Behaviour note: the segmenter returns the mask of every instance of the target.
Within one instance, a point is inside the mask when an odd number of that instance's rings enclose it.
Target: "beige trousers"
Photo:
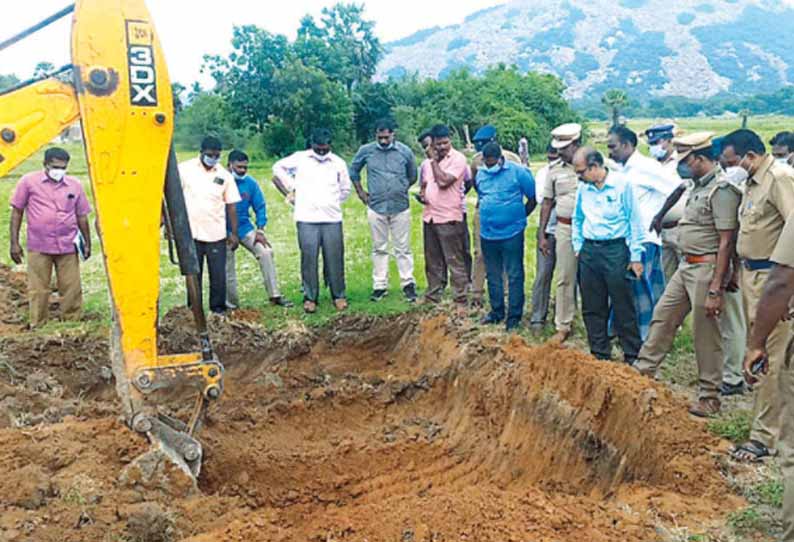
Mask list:
[[[30,251],[27,256],[29,306],[29,318],[31,327],[37,327],[45,323],[48,319],[49,298],[51,293],[51,282],[53,267],[55,270],[62,318],[66,320],[75,320],[81,318],[82,294],[79,265],[79,259],[76,253],[60,255],[44,254]]]
[[[682,259],[682,254],[678,246],[678,227],[674,228],[663,229],[661,233],[662,245],[662,265],[666,283],[670,282]]]
[[[769,448],[774,448],[779,435],[781,418],[782,400],[779,391],[779,378],[786,354],[786,349],[791,338],[791,325],[787,322],[780,322],[769,336],[767,343],[767,351],[769,355],[769,372],[754,389],[753,423],[750,438],[763,444]],[[741,289],[743,293],[745,308],[745,313],[748,317],[748,328],[752,329],[758,304],[769,273],[769,270],[750,271],[743,268],[741,278]]]
[[[256,232],[252,231],[240,239],[240,245],[253,255],[258,261],[264,285],[270,299],[281,297],[279,289],[274,257],[272,249],[256,242]],[[236,268],[236,254],[237,250],[233,251],[227,245],[226,270],[226,303],[228,308],[239,308],[238,282]]]
[[[708,398],[718,398],[723,369],[723,343],[722,339],[725,322],[720,318],[710,318],[706,315],[705,302],[714,270],[714,264],[692,264],[682,263],[665,289],[664,293],[654,310],[648,336],[639,354],[636,367],[641,373],[654,378],[658,369],[672,347],[676,333],[688,314],[692,312],[695,351],[699,377],[699,397],[703,399]]]
[[[576,309],[575,292],[577,280],[577,259],[574,252],[572,242],[572,229],[570,225],[558,223],[556,229],[556,294],[555,323],[557,331],[571,331]]]

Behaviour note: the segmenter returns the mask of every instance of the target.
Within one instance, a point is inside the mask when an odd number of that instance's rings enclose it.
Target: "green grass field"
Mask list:
[[[392,314],[407,310],[410,306],[402,299],[394,262],[390,273],[391,289],[389,297],[376,305],[368,301],[371,285],[370,239],[365,207],[353,194],[344,207],[347,290],[352,311],[374,314]],[[269,181],[272,161],[253,161],[251,171],[264,189],[268,203],[268,223],[266,233],[275,250],[278,273],[284,294],[296,303],[301,301],[299,267],[299,255],[291,209]],[[299,306],[288,311],[270,307],[255,260],[246,251],[240,251],[237,260],[242,308],[255,309],[262,311],[265,326],[277,326],[290,319],[300,319],[311,325],[322,324],[335,314],[330,305],[327,292],[321,297],[320,309],[315,316],[305,316]],[[106,282],[101,257],[96,249],[94,257],[83,265],[83,277],[86,311],[91,321],[100,328],[109,321],[110,313]],[[177,268],[168,263],[166,242],[162,242],[161,289],[161,314],[184,302],[184,286]],[[420,291],[425,287],[423,248],[421,234],[421,207],[412,201],[415,274]],[[711,119],[694,118],[680,120],[679,124],[685,131],[710,130],[723,134],[739,127],[740,119]],[[43,151],[39,151],[9,176],[0,180],[0,200],[8,201],[19,175],[41,168]],[[750,127],[756,129],[767,140],[776,132],[794,125],[794,119],[782,117],[758,117],[750,120]],[[527,230],[526,263],[528,292],[534,278],[535,240],[538,212],[534,212]],[[69,173],[83,180],[89,194],[85,157],[79,144],[67,145],[72,157]],[[8,253],[8,227],[9,215],[7,211],[0,215],[0,262],[12,265]],[[602,123],[590,123],[591,142],[604,151],[606,126]],[[639,132],[655,122],[649,118],[630,121],[630,126]],[[533,171],[540,167],[543,157],[538,155],[533,162]],[[180,160],[192,157],[194,152],[181,151]],[[683,337],[684,350],[691,348],[691,341]],[[475,195],[470,194],[469,203],[472,209]],[[68,325],[53,323],[58,330]]]

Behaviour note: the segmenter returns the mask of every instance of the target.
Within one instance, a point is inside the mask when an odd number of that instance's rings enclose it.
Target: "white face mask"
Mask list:
[[[208,168],[214,168],[219,162],[219,158],[217,158],[211,157],[205,154],[203,154],[201,158],[204,165]]]
[[[789,157],[785,157],[781,158],[777,158],[775,159],[776,163],[783,165],[787,165],[789,164],[788,159],[789,161]]]
[[[66,174],[66,168],[49,168],[47,172],[48,177],[52,180],[56,182],[62,181]]]
[[[725,171],[727,180],[733,184],[738,186],[745,182],[748,178],[748,174],[746,170],[738,166],[734,166],[732,167],[728,167]]]
[[[650,153],[655,159],[660,160],[666,156],[667,152],[661,145],[657,144],[655,145],[651,145],[649,148]]]

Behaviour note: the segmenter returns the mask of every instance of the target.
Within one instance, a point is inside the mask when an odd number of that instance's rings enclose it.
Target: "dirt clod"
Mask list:
[[[0,540],[83,541],[126,540],[207,542],[221,540],[268,541],[507,541],[559,542],[564,540],[642,542],[657,539],[657,529],[695,527],[700,533],[743,504],[725,481],[723,444],[686,414],[686,401],[622,365],[597,362],[581,352],[552,346],[532,347],[520,340],[479,334],[444,317],[425,319],[409,315],[391,319],[344,317],[325,330],[311,331],[298,327],[274,333],[260,328],[247,313],[242,320],[212,319],[212,338],[226,369],[224,396],[211,406],[200,435],[205,455],[197,491],[155,454],[140,458],[150,445],[120,422],[113,384],[102,372],[107,363],[105,340],[88,337],[31,340],[23,335],[0,341],[0,355],[16,372],[0,371],[0,407],[11,406],[7,421],[0,415]],[[164,352],[187,352],[196,346],[188,311],[169,312],[160,333]],[[193,403],[174,393],[160,406],[171,414],[183,414]]]

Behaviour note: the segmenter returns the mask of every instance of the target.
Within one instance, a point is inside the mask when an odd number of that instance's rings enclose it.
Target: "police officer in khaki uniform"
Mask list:
[[[679,245],[683,254],[683,260],[664,292],[654,311],[648,337],[639,354],[635,367],[643,374],[653,377],[672,346],[676,331],[689,313],[693,313],[694,344],[699,375],[699,399],[690,406],[689,413],[705,418],[717,414],[721,407],[719,398],[723,367],[723,326],[720,318],[725,306],[724,293],[730,274],[736,232],[738,228],[738,210],[741,199],[741,191],[724,178],[724,172],[715,160],[712,147],[712,132],[700,132],[673,140],[679,156],[678,173],[684,179],[693,179],[693,186],[679,224]]]
[[[473,219],[474,255],[471,273],[472,287],[471,285],[472,303],[476,306],[481,306],[484,294],[486,273],[484,260],[480,240],[480,227],[479,204],[478,200]],[[478,130],[473,137],[476,153],[473,157],[470,167],[471,171],[471,183],[476,178],[478,170],[482,165],[483,161],[482,149],[488,142],[497,142],[497,129],[491,125],[485,125]],[[518,164],[522,164],[520,156],[508,150],[503,149],[502,153],[505,160]]]
[[[768,373],[769,353],[767,349],[769,337],[789,308],[789,301],[794,295],[794,215],[788,217],[775,249],[770,259],[774,264],[764,288],[762,296],[758,304],[759,310],[753,317],[755,323],[748,345],[748,350],[744,362],[745,377],[750,384],[757,383],[758,374]],[[778,445],[781,456],[781,462],[784,485],[783,508],[782,512],[783,528],[782,542],[794,542],[794,344],[790,343],[785,363],[780,369],[779,380],[782,406],[781,423]],[[758,363],[762,364],[759,371],[754,370]]]
[[[560,158],[549,171],[543,194],[543,200],[538,231],[538,247],[547,257],[550,253],[549,241],[543,233],[546,229],[553,209],[556,205],[557,217],[556,242],[557,287],[556,292],[555,323],[557,332],[552,340],[562,343],[570,336],[576,308],[575,293],[577,274],[577,261],[572,242],[572,215],[575,207],[578,178],[572,164],[574,155],[579,148],[582,128],[579,124],[572,123],[559,126],[552,131],[552,146],[559,150]]]
[[[742,260],[741,289],[743,293],[745,309],[752,330],[762,291],[772,266],[770,259],[786,220],[794,210],[794,170],[786,165],[775,163],[774,157],[766,152],[766,148],[759,136],[750,130],[743,129],[730,133],[723,141],[723,156],[728,160],[739,159],[738,163],[749,175],[744,191],[740,212],[740,228],[737,245],[737,253]],[[746,461],[756,461],[772,454],[779,434],[781,415],[781,395],[778,388],[778,377],[791,334],[789,322],[779,322],[770,335],[767,344],[769,355],[769,375],[756,387],[753,414],[754,418],[749,441],[738,446],[733,452],[735,458]]]

